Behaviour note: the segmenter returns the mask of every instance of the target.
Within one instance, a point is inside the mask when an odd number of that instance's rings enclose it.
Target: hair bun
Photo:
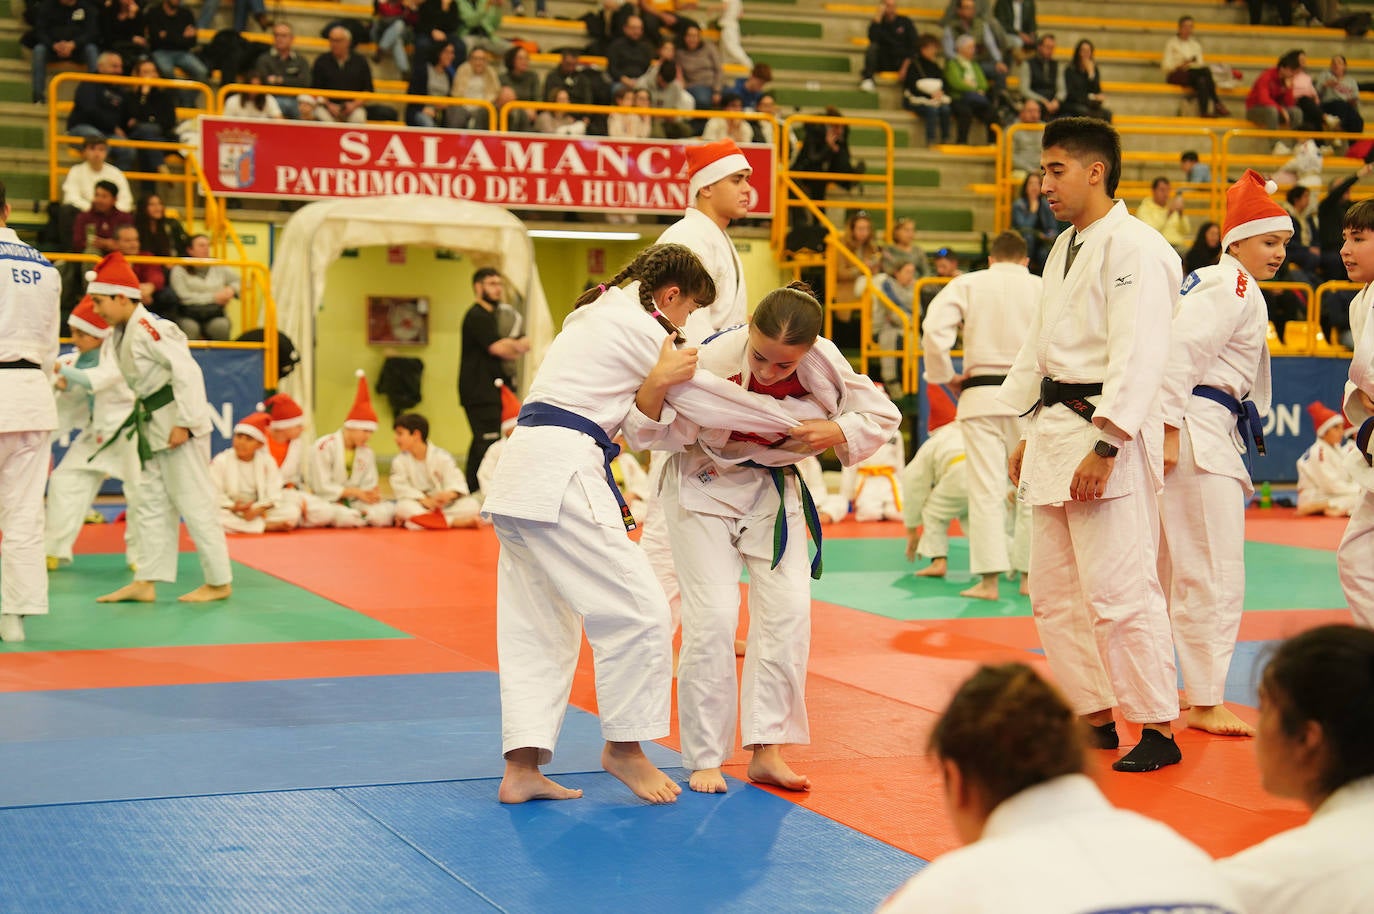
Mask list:
[[[818,300],[818,298],[810,284],[803,280],[798,279],[787,284],[786,288],[791,290],[796,291]]]

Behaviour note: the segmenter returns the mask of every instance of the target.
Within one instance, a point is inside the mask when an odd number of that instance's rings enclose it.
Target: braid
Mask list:
[[[618,287],[628,280],[639,281],[639,300],[645,311],[655,315],[661,325],[671,334],[678,335],[679,329],[658,312],[654,294],[669,285],[677,285],[683,295],[691,297],[701,305],[708,305],[716,299],[716,288],[711,276],[693,252],[683,245],[670,243],[650,246],[639,253],[632,261],[601,288],[588,290],[575,302],[575,307],[580,307],[598,298],[605,288]]]

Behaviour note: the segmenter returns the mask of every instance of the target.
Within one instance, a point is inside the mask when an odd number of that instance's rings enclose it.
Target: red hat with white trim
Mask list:
[[[122,254],[116,251],[108,254],[96,264],[95,270],[87,272],[85,276],[88,283],[87,294],[122,295],[136,301],[142,299],[137,276]]]
[[[501,379],[497,378],[493,383],[500,389],[501,403],[501,431],[505,433],[510,431],[516,426],[519,413],[522,405],[519,399]]]
[[[1293,228],[1291,216],[1270,196],[1278,190],[1274,181],[1267,181],[1253,169],[1248,169],[1227,191],[1226,210],[1221,247],[1224,252],[1232,243],[1263,234],[1286,231],[1291,232]]]
[[[358,369],[355,373],[358,379],[355,399],[344,423],[344,427],[371,431],[375,431],[378,426],[378,418],[372,406],[370,395],[365,373],[362,369]]]
[[[1316,435],[1319,437],[1335,425],[1343,424],[1342,416],[1319,401],[1314,401],[1307,406],[1306,410],[1312,420]]]
[[[71,329],[81,331],[93,337],[103,339],[110,335],[111,329],[107,322],[95,311],[93,300],[90,295],[85,295],[68,318],[68,324]]]
[[[303,409],[288,394],[278,392],[265,399],[264,407],[271,417],[271,429],[281,429],[299,426],[304,424]]]
[[[263,444],[267,444],[267,430],[271,422],[271,416],[265,412],[257,411],[244,417],[235,424],[233,431],[235,435],[241,434],[253,438]]]
[[[956,406],[942,386],[930,385],[926,388],[929,405],[928,431],[932,432],[956,419]]]
[[[739,147],[733,140],[726,138],[714,142],[687,146],[686,153],[689,170],[689,181],[688,198],[693,201],[701,189],[740,171],[753,171]]]

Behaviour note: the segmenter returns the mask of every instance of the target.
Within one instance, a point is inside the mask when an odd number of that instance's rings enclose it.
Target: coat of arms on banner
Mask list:
[[[217,133],[218,147],[218,177],[221,184],[228,189],[243,189],[251,187],[255,180],[255,167],[257,134],[251,131],[238,129],[227,129]]]

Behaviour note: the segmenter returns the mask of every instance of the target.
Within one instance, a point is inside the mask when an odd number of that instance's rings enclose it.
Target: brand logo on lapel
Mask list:
[[[1133,274],[1126,274],[1123,276],[1116,277],[1115,282],[1115,287],[1119,288],[1131,285],[1133,281]]]

